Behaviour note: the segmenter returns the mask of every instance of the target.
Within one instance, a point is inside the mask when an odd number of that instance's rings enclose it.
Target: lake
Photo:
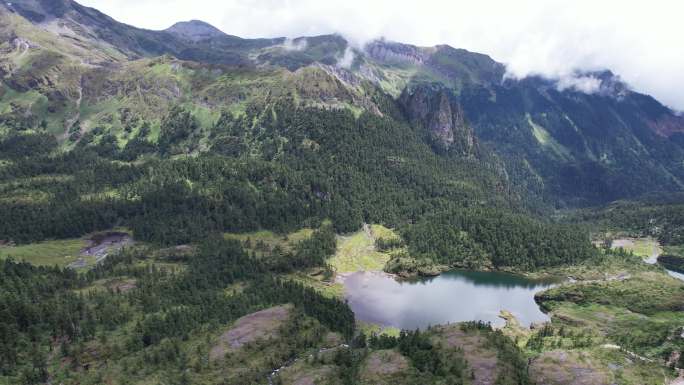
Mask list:
[[[386,274],[377,272],[356,272],[343,279],[347,299],[358,320],[405,329],[425,328],[432,325],[474,320],[490,322],[494,325],[503,325],[504,321],[498,317],[501,310],[507,310],[514,314],[520,323],[527,326],[531,323],[549,320],[548,316],[541,312],[534,300],[534,294],[551,286],[553,282],[535,281],[516,275],[494,272],[450,271],[436,277],[405,281],[398,281]]]

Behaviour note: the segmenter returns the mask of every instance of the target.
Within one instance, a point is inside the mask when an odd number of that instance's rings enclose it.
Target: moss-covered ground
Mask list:
[[[4,246],[0,247],[0,259],[12,258],[17,261],[25,261],[36,265],[47,266],[56,266],[64,267],[74,262],[79,258],[80,250],[88,244],[84,239],[76,238],[77,239],[57,240],[49,241],[17,246]],[[94,258],[87,257],[85,258],[92,259],[91,264],[94,263]]]

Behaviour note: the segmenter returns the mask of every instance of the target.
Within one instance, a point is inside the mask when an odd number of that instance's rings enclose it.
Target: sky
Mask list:
[[[560,79],[560,84],[577,84],[576,70],[610,69],[638,91],[650,94],[674,109],[684,112],[684,1],[678,0],[497,0],[442,1],[438,0],[404,1],[394,0],[191,0],[77,0],[82,4],[94,7],[122,22],[149,29],[164,29],[176,22],[194,19],[203,20],[230,34],[248,38],[263,37],[292,37],[339,33],[357,45],[379,37],[402,42],[426,46],[445,44],[487,54],[506,65],[510,76],[520,78],[533,74]]]

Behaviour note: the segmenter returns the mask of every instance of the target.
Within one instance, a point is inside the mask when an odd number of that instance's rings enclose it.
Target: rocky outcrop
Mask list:
[[[365,48],[366,53],[372,58],[378,61],[388,63],[400,63],[423,64],[428,57],[420,48],[415,46],[382,40],[377,40],[367,44]]]
[[[684,117],[671,114],[664,114],[661,118],[651,121],[647,121],[648,126],[657,134],[663,137],[669,137],[677,133],[684,133]]]
[[[444,88],[424,85],[405,90],[400,97],[400,101],[410,121],[415,125],[421,126],[426,129],[434,145],[439,148],[457,152],[467,156],[476,154],[476,139],[472,130],[466,122],[463,110],[459,103],[450,91]]]

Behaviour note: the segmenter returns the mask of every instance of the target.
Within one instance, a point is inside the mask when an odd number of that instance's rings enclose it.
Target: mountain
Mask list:
[[[226,36],[226,34],[209,24],[198,20],[193,20],[185,22],[178,22],[164,31],[169,32],[190,40],[195,41],[204,40]]]
[[[421,47],[379,39],[359,48],[337,34],[291,38],[247,39],[229,35],[201,21],[180,22],[161,32],[129,26],[71,0],[22,0],[0,3],[0,347],[0,384],[398,384],[652,384],[670,381],[684,365],[684,290],[661,266],[642,263],[663,245],[671,265],[684,254],[683,184],[684,180],[684,118],[651,97],[634,91],[610,71],[578,72],[566,79],[510,78],[504,65],[485,55],[447,46]],[[365,269],[392,291],[395,283],[376,269],[402,278],[418,278],[419,297],[381,298],[400,311],[387,319],[401,319],[402,308],[426,309],[451,322],[476,296],[486,307],[492,287],[528,293],[502,298],[548,314],[550,321],[528,328],[505,310],[506,328],[495,328],[479,320],[408,331],[362,322],[341,282],[367,285]],[[459,278],[484,284],[454,291],[420,279],[454,269],[468,269]],[[433,303],[433,295],[461,301],[446,309]],[[507,273],[553,278],[553,284],[520,278]],[[643,238],[614,240],[616,234]]]
[[[164,31],[144,30],[120,23],[101,13],[70,0],[20,0],[0,6],[3,42],[0,69],[3,81],[0,122],[26,128],[42,125],[68,147],[97,127],[116,135],[121,146],[128,142],[131,120],[149,120],[155,133],[164,115],[176,104],[188,106],[200,119],[206,141],[212,123],[226,107],[237,113],[254,104],[267,105],[281,99],[293,99],[301,106],[322,106],[383,114],[376,95],[388,95],[408,123],[421,127],[436,152],[452,149],[464,155],[489,152],[500,159],[512,184],[525,194],[559,207],[595,204],[657,191],[665,192],[679,190],[684,186],[684,118],[651,97],[634,91],[611,72],[578,73],[571,83],[535,77],[508,79],[505,66],[484,55],[446,46],[420,47],[378,39],[362,47],[353,47],[341,36],[333,35],[287,39],[244,39],[228,35],[201,21],[180,22]],[[578,82],[589,86],[582,90]]]

